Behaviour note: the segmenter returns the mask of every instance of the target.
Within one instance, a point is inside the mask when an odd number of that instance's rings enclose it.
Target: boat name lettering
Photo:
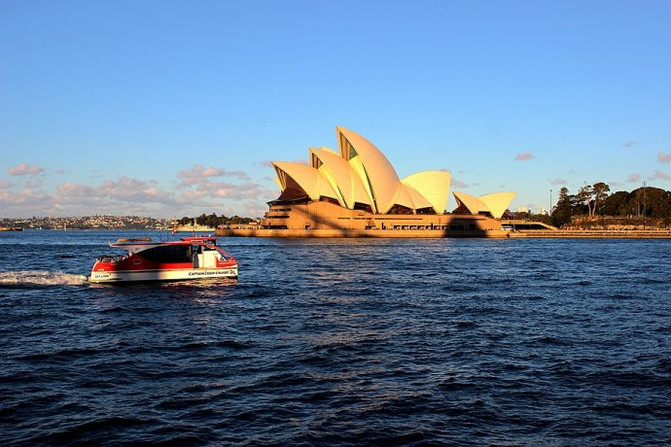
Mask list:
[[[226,274],[230,274],[233,272],[229,270],[219,270],[217,271],[205,271],[201,272],[199,271],[189,272],[189,276],[217,276]]]

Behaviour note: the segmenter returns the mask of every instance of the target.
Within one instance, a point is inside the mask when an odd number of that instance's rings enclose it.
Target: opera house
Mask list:
[[[281,190],[279,197],[269,203],[269,208],[261,222],[261,230],[273,236],[368,236],[391,237],[437,237],[488,236],[501,229],[501,218],[517,193],[503,192],[476,197],[460,192],[453,192],[458,207],[451,212],[446,211],[451,183],[451,173],[443,171],[422,171],[401,179],[385,155],[371,142],[357,133],[337,126],[338,152],[326,147],[309,149],[309,163],[276,161],[272,163],[277,176],[276,181]]]

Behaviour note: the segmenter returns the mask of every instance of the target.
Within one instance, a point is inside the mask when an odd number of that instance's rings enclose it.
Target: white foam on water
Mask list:
[[[70,285],[75,286],[86,284],[86,276],[60,272],[40,271],[15,271],[11,272],[0,272],[0,286],[5,286],[12,285],[19,286],[23,285],[50,286]]]

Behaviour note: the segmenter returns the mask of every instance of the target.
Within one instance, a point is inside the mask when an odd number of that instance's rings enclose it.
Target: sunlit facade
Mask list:
[[[422,171],[400,179],[392,165],[382,152],[367,139],[353,131],[336,126],[338,146],[337,151],[325,147],[309,149],[309,163],[276,161],[272,163],[276,173],[276,182],[281,190],[280,196],[269,204],[270,208],[262,222],[263,228],[282,229],[377,229],[402,230],[406,229],[477,230],[501,227],[498,220],[512,201],[516,193],[496,193],[476,198],[462,193],[454,193],[458,206],[452,214],[446,211],[450,189],[451,173],[444,171]]]

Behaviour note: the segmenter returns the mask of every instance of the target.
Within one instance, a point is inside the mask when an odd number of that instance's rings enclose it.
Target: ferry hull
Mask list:
[[[213,278],[229,278],[234,279],[238,277],[238,271],[237,267],[223,268],[171,269],[151,270],[131,270],[109,271],[93,271],[87,280],[92,283],[122,283],[135,282],[168,281],[195,280]]]

